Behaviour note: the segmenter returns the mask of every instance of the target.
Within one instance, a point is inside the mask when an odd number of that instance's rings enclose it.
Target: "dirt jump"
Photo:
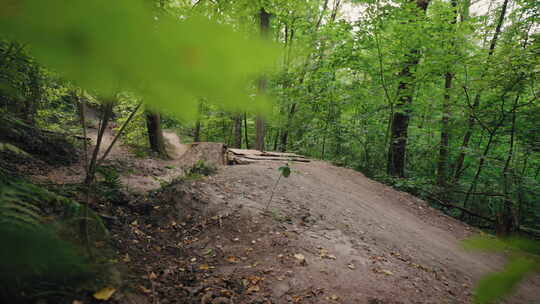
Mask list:
[[[114,303],[262,303],[394,303],[472,303],[472,287],[482,275],[501,268],[505,261],[503,256],[464,251],[460,241],[479,231],[430,207],[424,201],[371,180],[358,172],[291,154],[228,149],[221,143],[180,144],[177,135],[165,133],[175,158],[168,160],[133,157],[122,145],[114,149],[109,162],[122,164],[122,181],[130,191],[144,194],[151,190],[161,190],[119,213],[126,219],[114,226],[112,233],[129,242],[117,242],[117,251],[128,268],[137,274],[133,282],[139,287],[116,299]],[[200,160],[220,166],[217,174],[187,183],[172,182],[185,172],[182,168]],[[540,303],[540,278],[536,276],[528,279],[506,303],[527,304]],[[42,178],[62,183],[81,175],[81,168],[57,169]],[[288,162],[293,173],[276,184],[280,174],[278,168]]]

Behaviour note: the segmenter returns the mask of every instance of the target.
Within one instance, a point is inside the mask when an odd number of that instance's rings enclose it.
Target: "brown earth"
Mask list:
[[[304,298],[303,303],[470,303],[470,288],[480,276],[501,266],[504,259],[498,256],[467,252],[460,248],[460,240],[474,233],[474,229],[431,208],[423,201],[368,179],[358,172],[316,161],[309,163],[296,163],[292,165],[293,173],[288,179],[281,179],[270,207],[270,216],[261,216],[279,173],[277,169],[281,164],[274,162],[263,162],[249,165],[224,167],[218,175],[199,182],[193,186],[220,210],[242,207],[244,216],[256,223],[258,232],[253,235],[239,226],[236,235],[238,241],[223,248],[239,254],[250,247],[258,248],[261,253],[250,257],[248,265],[256,263],[259,270],[272,269],[265,277],[265,292],[270,295],[271,303],[286,303]],[[533,290],[540,290],[540,278],[536,277],[523,285],[520,292],[507,303],[536,303],[540,298]],[[228,275],[237,270],[238,266],[218,267],[218,272]],[[295,253],[305,256],[305,264],[295,258]]]
[[[284,163],[273,161],[262,161],[253,164],[221,167],[218,174],[190,182],[177,182],[156,193],[145,195],[125,206],[111,206],[102,212],[110,213],[111,244],[116,249],[122,264],[130,270],[110,303],[203,303],[471,303],[471,286],[484,274],[500,268],[504,262],[503,256],[467,252],[460,248],[460,240],[478,231],[431,208],[424,202],[412,196],[392,189],[349,169],[336,167],[324,162],[292,163],[292,176],[280,180],[268,210],[265,209],[279,174],[277,168]],[[142,194],[160,187],[159,180],[171,181],[183,172],[179,160],[136,159],[123,148],[117,147],[108,162],[123,168],[122,178],[128,189]],[[506,303],[527,304],[540,303],[540,279],[537,275],[521,285],[519,292]],[[41,177],[59,183],[73,182],[83,169],[72,167],[56,169]]]

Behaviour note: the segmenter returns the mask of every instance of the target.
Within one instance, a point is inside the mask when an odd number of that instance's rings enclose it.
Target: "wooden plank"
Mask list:
[[[228,148],[228,152],[229,151],[237,155],[249,155],[247,154],[256,155],[262,155],[263,152],[257,150],[245,149],[240,149]]]
[[[240,149],[228,148],[228,152],[229,151],[236,155],[240,155],[242,156],[247,155],[260,156],[281,157],[283,157],[305,158],[305,157],[294,153],[276,152],[265,151],[261,151],[249,149]]]
[[[304,158],[288,157],[277,157],[263,156],[249,155],[245,155],[241,157],[244,158],[254,160],[265,161],[263,160],[278,161],[287,161],[306,162],[310,162],[310,160]]]

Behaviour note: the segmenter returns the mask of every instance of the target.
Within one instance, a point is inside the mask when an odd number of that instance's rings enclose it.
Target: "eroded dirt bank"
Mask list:
[[[422,201],[365,178],[362,174],[348,169],[335,167],[323,162],[294,163],[291,177],[281,180],[267,213],[263,213],[278,174],[279,162],[259,162],[254,164],[221,168],[218,174],[187,184],[174,185],[164,191],[156,201],[167,202],[166,206],[147,206],[153,215],[124,226],[124,232],[149,234],[140,241],[157,242],[157,248],[167,247],[176,248],[158,252],[149,244],[142,254],[129,245],[122,254],[131,254],[131,268],[146,268],[144,276],[150,276],[143,290],[150,303],[219,303],[471,303],[471,285],[481,275],[502,265],[503,257],[466,252],[461,249],[458,241],[474,232],[471,228],[430,208]],[[537,277],[522,286],[519,293],[507,303],[537,303],[540,281]]]

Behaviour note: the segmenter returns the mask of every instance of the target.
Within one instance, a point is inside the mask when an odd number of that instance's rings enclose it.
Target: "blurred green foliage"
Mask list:
[[[211,22],[203,17],[163,14],[158,16],[142,1],[119,0],[115,1],[98,0],[94,1],[73,0],[68,5],[62,0],[41,1],[37,0],[26,0],[22,1],[2,0],[0,4],[0,34],[12,40],[28,43],[31,52],[42,63],[55,70],[82,87],[95,92],[101,96],[113,96],[119,91],[128,89],[137,92],[147,104],[188,119],[194,119],[197,111],[197,100],[201,97],[211,97],[213,101],[229,108],[248,108],[262,110],[266,105],[262,102],[256,102],[247,94],[254,78],[276,62],[277,48],[266,42],[255,39],[248,40],[228,27]]]
[[[521,238],[515,238],[501,239],[489,236],[478,236],[467,239],[463,243],[465,248],[471,250],[479,250],[489,252],[494,252],[505,253],[509,255],[509,260],[502,270],[485,276],[477,284],[474,291],[474,300],[476,304],[487,304],[496,302],[511,294],[519,284],[530,274],[540,272],[540,242]]]

